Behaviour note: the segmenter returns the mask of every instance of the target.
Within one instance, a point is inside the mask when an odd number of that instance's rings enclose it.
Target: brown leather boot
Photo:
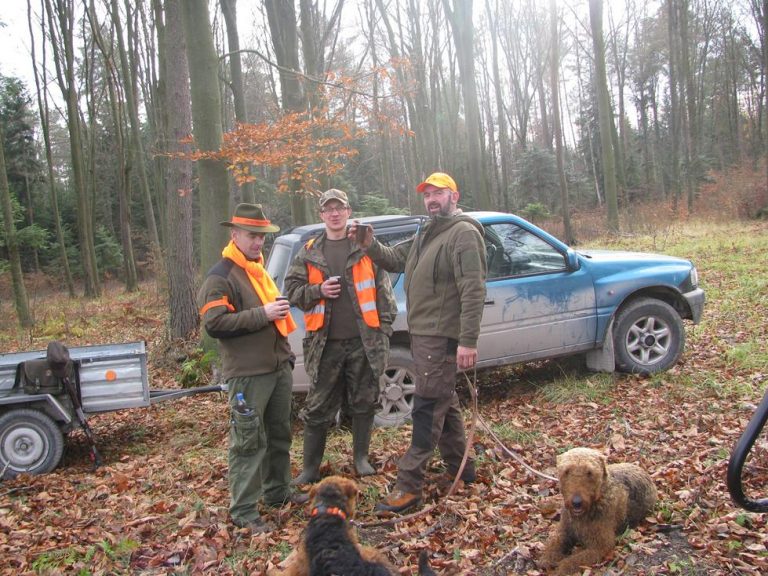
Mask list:
[[[375,509],[377,511],[383,511],[399,513],[404,511],[412,507],[420,505],[422,501],[422,496],[419,494],[410,493],[401,491],[398,491],[391,494],[376,504]]]

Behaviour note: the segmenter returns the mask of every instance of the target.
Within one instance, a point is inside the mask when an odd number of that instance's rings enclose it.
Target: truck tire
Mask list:
[[[42,474],[54,470],[61,460],[64,448],[64,440],[62,432],[54,420],[42,411],[26,408],[17,408],[5,412],[0,418],[0,469],[3,479],[15,478],[19,473]]]
[[[381,409],[375,416],[374,422],[377,427],[397,427],[410,420],[413,403],[413,395],[415,391],[415,370],[413,360],[408,349],[399,346],[391,348],[388,365],[380,379],[380,398]]]
[[[664,371],[677,363],[684,349],[685,333],[682,319],[676,310],[664,301],[651,298],[641,298],[630,303],[620,310],[614,325],[614,342],[616,365],[618,371],[646,375]]]

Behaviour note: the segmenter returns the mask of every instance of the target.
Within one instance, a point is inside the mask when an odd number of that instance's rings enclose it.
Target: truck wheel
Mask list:
[[[22,473],[41,474],[49,472],[56,468],[63,454],[64,444],[63,434],[53,419],[39,410],[24,408],[10,410],[0,417],[0,469],[3,479],[13,478]]]
[[[381,427],[398,427],[410,419],[413,403],[413,395],[415,391],[415,370],[413,360],[409,351],[401,347],[393,347],[390,352],[389,362],[380,380],[380,386],[381,390],[380,397],[381,410],[375,415],[375,425]]]
[[[650,298],[641,298],[629,304],[619,312],[614,327],[614,340],[616,367],[619,371],[646,375],[666,370],[676,364],[684,350],[685,333],[682,319],[675,309],[664,301]]]

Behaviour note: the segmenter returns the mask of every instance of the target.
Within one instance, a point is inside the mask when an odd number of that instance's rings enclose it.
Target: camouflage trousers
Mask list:
[[[360,337],[342,340],[326,340],[317,373],[318,377],[311,385],[301,417],[305,424],[311,426],[328,425],[332,423],[343,403],[352,417],[372,417],[378,407],[379,387],[378,379],[374,375]]]
[[[293,381],[291,365],[286,361],[276,372],[256,376],[231,378],[227,381],[230,410],[229,464],[230,512],[231,518],[245,521],[254,520],[259,517],[257,503],[262,496],[266,504],[280,504],[290,495],[291,470],[290,465],[290,449],[292,440],[291,419],[292,385]],[[254,412],[249,415],[244,415],[233,410],[237,392],[242,392],[247,405]]]
[[[456,341],[450,338],[411,335],[411,349],[416,371],[416,389],[413,398],[411,446],[398,462],[397,490],[418,494],[422,492],[426,468],[437,447],[449,471],[452,475],[457,472],[466,449],[466,438],[463,415],[455,389],[457,369],[456,362]],[[469,458],[462,476],[474,476],[474,462]]]

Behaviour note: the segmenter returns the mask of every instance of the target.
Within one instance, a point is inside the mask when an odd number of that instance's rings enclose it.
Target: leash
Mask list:
[[[413,513],[405,515],[373,522],[359,523],[353,520],[353,524],[360,528],[367,528],[383,526],[389,526],[414,519],[431,512],[443,505],[445,500],[454,494],[461,479],[462,474],[467,462],[478,423],[482,428],[499,446],[506,454],[517,462],[526,470],[543,479],[558,482],[558,479],[539,471],[527,464],[523,458],[513,450],[507,447],[479,414],[478,405],[478,397],[476,384],[477,380],[477,368],[475,365],[471,380],[465,371],[463,374],[467,382],[471,397],[472,419],[467,436],[467,442],[461,463],[452,484],[447,492],[440,500]]]

